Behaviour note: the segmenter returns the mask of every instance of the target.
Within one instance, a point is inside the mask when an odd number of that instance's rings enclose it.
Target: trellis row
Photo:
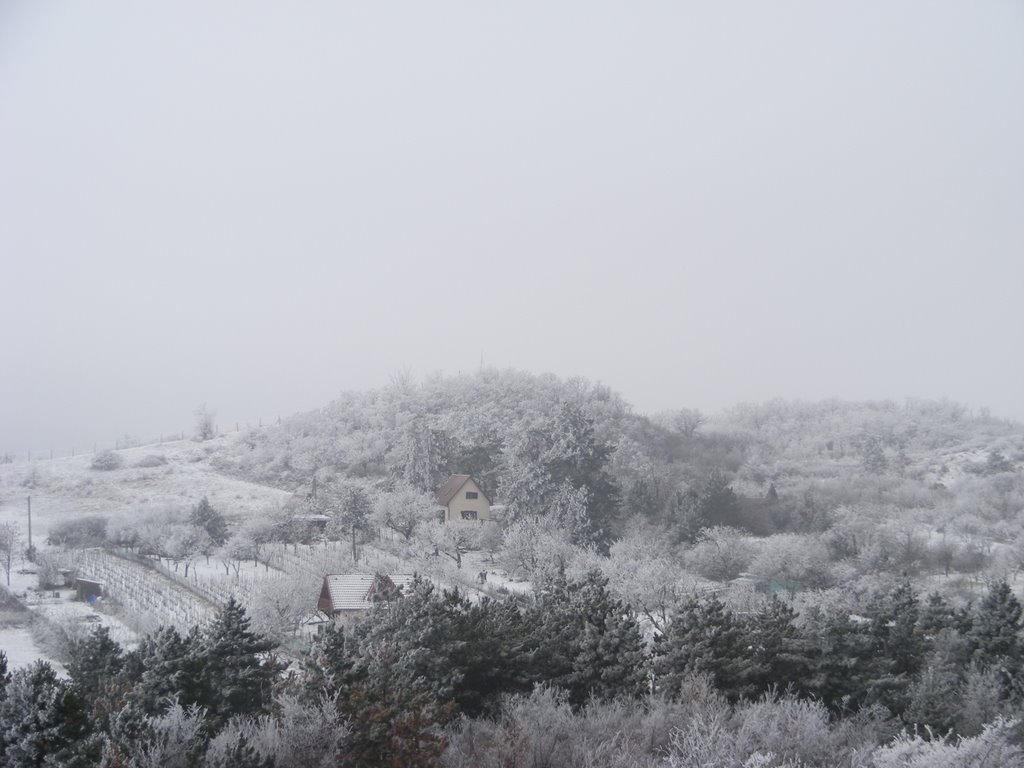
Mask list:
[[[106,594],[113,600],[121,604],[127,612],[141,621],[154,625],[172,625],[180,630],[209,621],[216,614],[217,606],[169,581],[159,574],[143,566],[99,550],[88,550],[67,553],[71,561],[80,573],[85,573],[104,582]]]

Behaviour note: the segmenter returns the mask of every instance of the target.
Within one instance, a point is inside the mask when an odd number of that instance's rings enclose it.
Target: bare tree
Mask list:
[[[0,525],[0,560],[5,570],[7,587],[10,587],[10,574],[14,555],[17,550],[19,542],[21,537],[18,528],[12,523],[8,522]]]

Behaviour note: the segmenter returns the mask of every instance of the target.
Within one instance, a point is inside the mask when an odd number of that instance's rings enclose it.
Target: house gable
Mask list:
[[[317,606],[318,610],[329,616],[369,611],[374,602],[374,596],[379,593],[396,594],[401,595],[402,591],[412,580],[411,576],[404,575],[364,574],[328,574],[324,578]]]
[[[490,499],[478,484],[468,475],[453,475],[437,490],[436,499],[439,505],[444,508],[443,522],[449,522],[467,520],[485,521],[490,519]]]

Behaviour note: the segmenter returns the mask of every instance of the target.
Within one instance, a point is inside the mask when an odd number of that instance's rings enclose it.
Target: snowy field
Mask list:
[[[76,517],[99,515],[115,518],[167,507],[189,508],[204,496],[229,518],[237,518],[281,503],[291,495],[284,491],[224,476],[211,467],[209,460],[221,443],[235,438],[223,437],[201,444],[188,440],[123,449],[115,453],[123,459],[123,468],[105,471],[91,469],[92,454],[0,465],[0,522],[16,521],[27,538],[27,496],[31,495],[33,540],[38,546],[54,523]],[[137,466],[144,458],[162,456],[167,464],[153,467]]]
[[[189,508],[204,496],[231,519],[244,518],[247,514],[280,504],[288,496],[286,492],[226,477],[210,466],[209,458],[219,443],[233,438],[224,437],[202,444],[187,440],[117,450],[124,463],[121,469],[105,471],[91,469],[92,454],[0,465],[0,523],[11,522],[19,528],[22,548],[28,543],[27,497],[31,495],[32,542],[39,550],[47,551],[46,538],[51,527],[61,521],[99,514],[114,520],[158,509]],[[44,658],[64,670],[40,644],[49,645],[47,634],[81,635],[98,625],[107,626],[115,640],[130,647],[136,640],[136,632],[101,603],[95,607],[74,599],[74,593],[68,588],[58,590],[59,596],[38,593],[36,577],[21,559],[14,559],[9,590],[32,612],[5,611],[0,618],[0,648],[7,653],[11,669]],[[175,597],[178,587],[158,574],[147,574],[152,589]],[[136,466],[145,458],[161,456],[167,463],[153,467]],[[216,578],[217,563],[202,566],[202,576],[213,582]],[[209,610],[210,605],[190,594],[178,602],[192,601]],[[260,577],[253,573],[250,583]]]
[[[225,563],[216,557],[196,559],[187,570],[169,560],[148,560],[102,550],[67,551],[60,554],[62,567],[73,568],[78,574],[104,581],[108,602],[92,606],[76,600],[70,589],[41,594],[29,563],[15,562],[10,589],[29,610],[0,623],[0,648],[7,650],[12,668],[42,658],[56,663],[49,634],[80,637],[99,624],[107,627],[115,640],[130,648],[139,635],[166,623],[183,630],[208,620],[232,596],[248,608],[257,628],[278,631],[283,624],[300,625],[314,614],[321,579],[328,573],[374,570],[398,573],[418,573],[443,587],[457,586],[476,600],[500,588],[528,593],[529,582],[512,581],[481,552],[467,553],[460,571],[444,558],[405,557],[370,544],[360,545],[360,563],[353,563],[349,546],[341,541],[299,547],[281,545],[271,546],[258,563]],[[21,533],[23,547],[28,537],[26,497],[31,495],[33,544],[42,551],[50,550],[45,539],[55,523],[87,516],[104,516],[112,522],[156,511],[189,509],[204,496],[233,523],[280,505],[290,496],[287,492],[221,475],[209,460],[231,435],[201,444],[188,440],[118,450],[122,468],[104,471],[91,468],[92,454],[0,465],[0,523],[13,522]],[[477,577],[486,570],[482,584]]]

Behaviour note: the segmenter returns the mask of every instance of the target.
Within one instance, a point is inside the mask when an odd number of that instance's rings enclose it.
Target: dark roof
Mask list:
[[[450,501],[464,484],[471,479],[470,475],[457,474],[452,476],[440,487],[436,493],[436,500],[440,506],[447,506]]]
[[[450,477],[438,490],[435,496],[436,500],[440,506],[447,506],[452,499],[465,484],[468,481],[473,479],[470,475],[458,474]],[[485,500],[490,504],[492,500],[479,484],[474,481],[480,490]]]

